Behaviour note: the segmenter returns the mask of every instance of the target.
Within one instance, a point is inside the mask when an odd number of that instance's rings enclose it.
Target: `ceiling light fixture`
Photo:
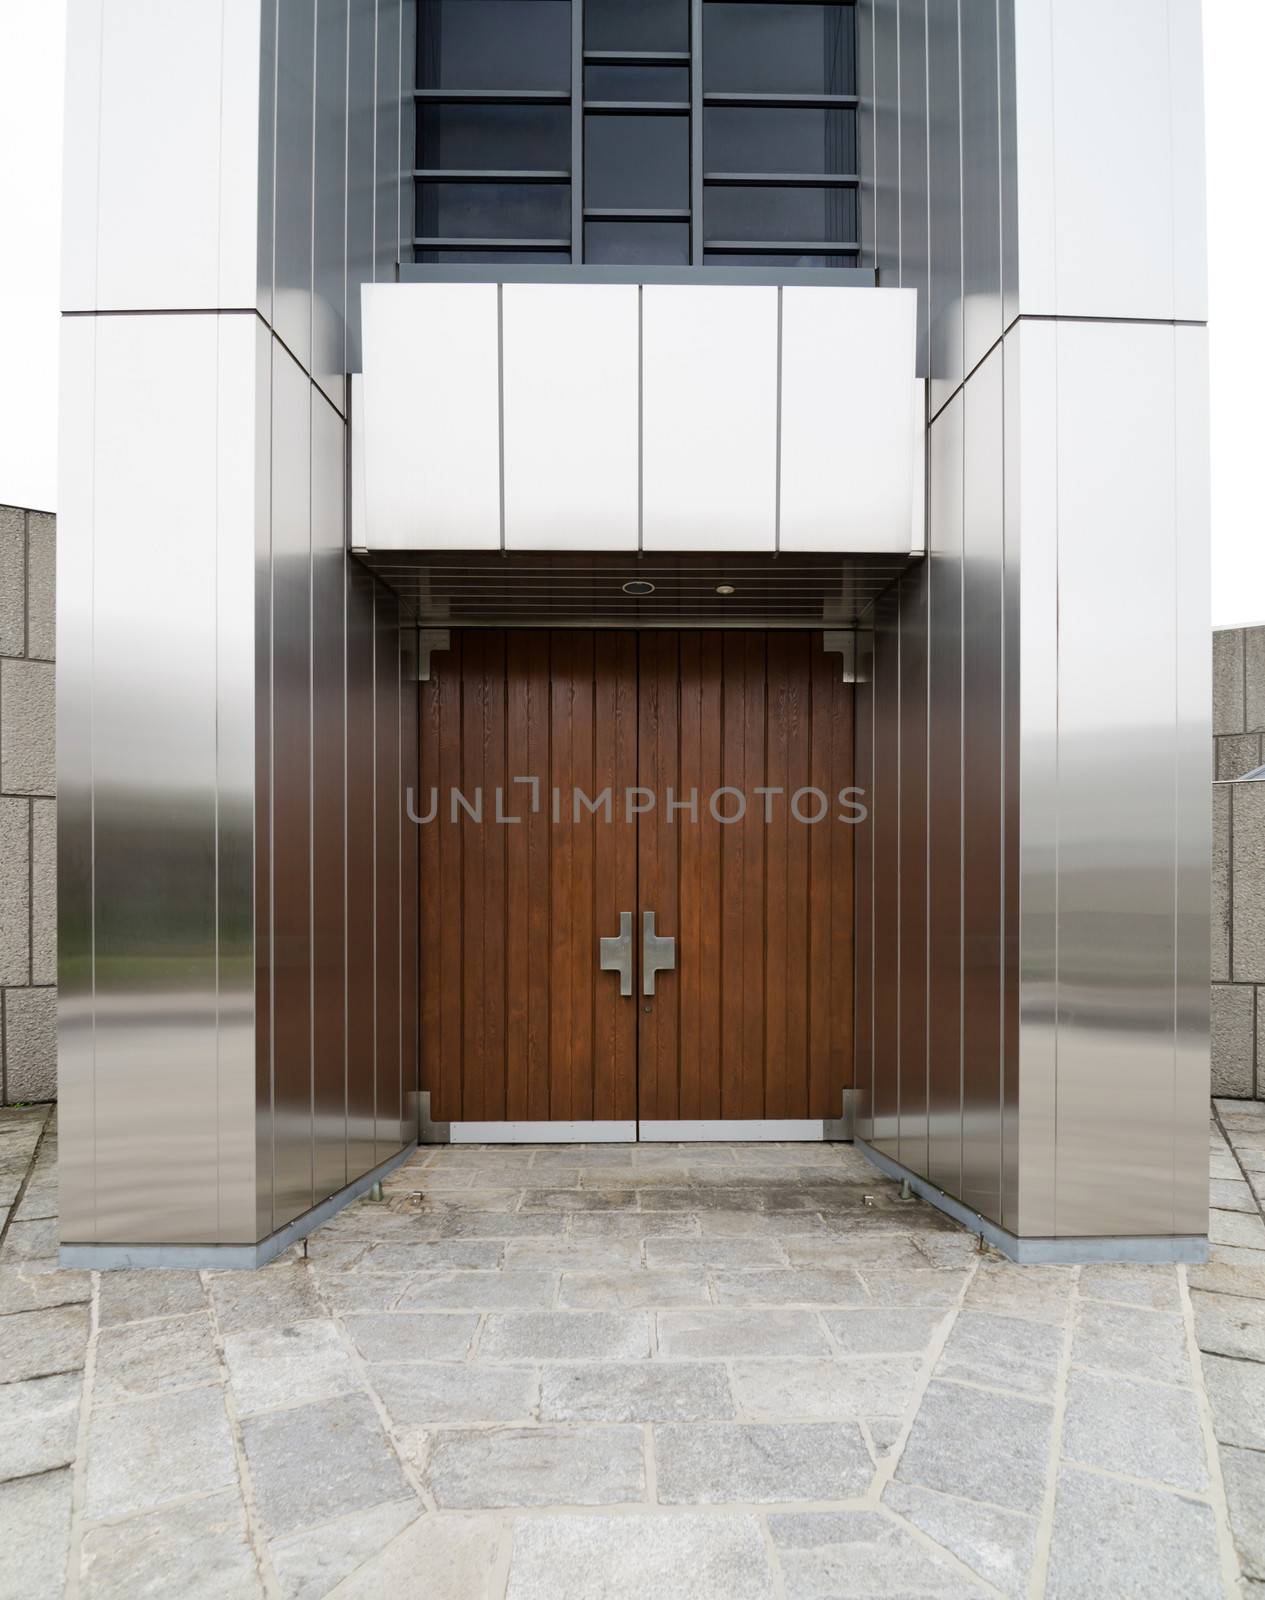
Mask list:
[[[655,584],[646,580],[629,580],[622,585],[623,591],[631,596],[640,597],[652,594],[655,590]]]
[[[726,583],[717,585],[715,591],[718,595],[725,596],[729,596],[735,594],[735,586]]]

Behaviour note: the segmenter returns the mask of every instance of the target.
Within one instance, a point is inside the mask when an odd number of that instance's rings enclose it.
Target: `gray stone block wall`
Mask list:
[[[1212,906],[1212,1092],[1221,1096],[1265,1099],[1265,782],[1236,782],[1265,761],[1265,626],[1217,631],[1213,636],[1214,746]]]
[[[49,514],[0,506],[0,1104],[52,1100],[56,1093],[56,900],[54,678],[55,519]]]

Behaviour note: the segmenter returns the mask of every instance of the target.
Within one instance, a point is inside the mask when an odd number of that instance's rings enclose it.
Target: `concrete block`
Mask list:
[[[52,663],[8,660],[0,661],[0,789],[9,794],[51,795],[55,792],[55,735],[54,671]]]
[[[8,989],[4,996],[5,1071],[6,1096],[12,1102],[48,1101],[56,1098],[56,990],[50,988]]]
[[[31,801],[31,982],[36,985],[54,985],[57,980],[56,888],[57,884],[56,839],[56,802],[52,798]]]
[[[1218,736],[1215,740],[1215,779],[1228,781],[1241,778],[1261,765],[1261,737],[1259,733],[1249,732],[1240,734]]]
[[[1213,983],[1211,997],[1211,1076],[1213,1094],[1233,1097],[1251,1097],[1254,1091],[1254,987],[1247,984]]]
[[[1239,982],[1265,982],[1265,784],[1241,784],[1232,793],[1232,896],[1233,978]]]
[[[1246,729],[1251,730],[1265,730],[1265,626],[1244,629],[1245,695]]]
[[[24,798],[0,798],[0,985],[26,985],[30,980],[29,829],[29,803]]]
[[[27,517],[27,655],[31,658],[52,661],[55,655],[55,518],[50,514],[32,512]]]
[[[1232,790],[1224,786],[1214,786],[1212,792],[1212,898],[1211,921],[1211,974],[1213,981],[1228,981],[1230,974],[1231,890],[1230,863],[1231,838],[1230,827]]]
[[[1215,631],[1213,637],[1213,734],[1242,733],[1245,729],[1244,684],[1244,633],[1240,628]]]
[[[10,507],[0,507],[0,656],[21,656],[25,654],[25,619],[23,602],[25,589],[25,513]]]

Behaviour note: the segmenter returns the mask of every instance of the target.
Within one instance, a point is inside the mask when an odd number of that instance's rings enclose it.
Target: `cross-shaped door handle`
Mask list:
[[[620,976],[620,996],[631,997],[633,990],[633,957],[632,912],[619,912],[619,935],[612,937],[600,937],[599,942],[599,969],[618,972]]]
[[[649,997],[655,994],[655,978],[657,972],[675,969],[675,938],[671,936],[658,936],[655,932],[655,912],[646,910],[643,914],[643,993]]]

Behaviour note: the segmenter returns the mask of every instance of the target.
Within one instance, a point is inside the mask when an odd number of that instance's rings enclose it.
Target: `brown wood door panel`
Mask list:
[[[632,910],[635,897],[635,831],[614,801],[636,782],[636,638],[629,632],[468,630],[451,634],[451,650],[431,655],[431,679],[421,686],[417,814],[436,818],[421,828],[422,1084],[430,1090],[434,1120],[629,1120],[636,1117],[636,1015],[612,974],[597,971],[597,938],[618,932],[620,910]],[[589,801],[610,786],[611,819],[572,802],[577,788]],[[481,821],[470,814],[481,790]]]
[[[677,937],[677,970],[659,976],[655,998],[643,1000],[639,1018],[639,1116],[647,1121],[838,1117],[852,1062],[852,828],[840,815],[837,795],[852,782],[852,689],[840,682],[838,657],[824,654],[820,633],[737,631],[641,635],[639,781],[658,794],[658,806],[640,819],[638,910],[656,912],[656,932]],[[790,798],[814,787],[830,799],[825,817],[816,823],[796,820]],[[801,817],[815,816],[821,802],[802,794],[796,807]],[[679,809],[697,791],[697,811]]]
[[[837,1116],[852,1067],[852,828],[836,820],[838,791],[852,782],[852,691],[817,633],[743,631],[454,631],[450,651],[434,654],[419,699],[419,811],[427,815],[436,791],[437,816],[420,830],[422,1079],[437,1121],[820,1118]],[[598,969],[598,939],[618,932],[620,911],[633,912],[636,967],[633,997],[620,997],[617,976]],[[677,938],[676,969],[659,975],[654,999],[641,994],[642,912],[655,911],[658,932]],[[791,816],[790,794],[814,787],[831,798],[826,820],[810,825]],[[450,802],[453,789],[484,799],[482,823]],[[537,779],[538,809],[528,785],[514,779]]]

